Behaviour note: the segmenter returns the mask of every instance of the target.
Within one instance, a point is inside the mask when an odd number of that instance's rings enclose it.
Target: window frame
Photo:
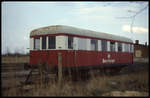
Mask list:
[[[111,41],[110,42],[110,50],[111,52],[115,52],[115,42]]]
[[[129,52],[129,44],[125,43],[124,44],[124,52]]]
[[[123,50],[123,44],[120,42],[118,42],[118,47],[117,45],[118,51],[118,52],[122,52]]]
[[[56,49],[56,36],[48,36],[48,49]],[[52,43],[54,44],[49,44]]]
[[[42,50],[46,50],[47,44],[47,38],[48,37],[44,36],[42,38],[42,45],[41,43],[42,47],[41,46]],[[45,40],[45,45],[43,43],[43,38],[45,38],[45,39],[44,42]],[[43,44],[44,45],[44,49],[43,46]]]
[[[40,50],[40,38],[39,38],[34,38],[34,48],[32,49],[36,50]],[[37,39],[38,39],[39,42],[36,42]],[[38,47],[37,49],[37,45],[38,43]]]
[[[101,40],[101,51],[107,51],[108,48],[107,45],[108,44],[106,40]]]
[[[90,42],[91,46],[91,50],[99,51],[98,50],[98,40],[94,39],[91,39]],[[92,49],[92,44],[94,44],[94,49]]]
[[[70,36],[68,36],[68,49],[73,49],[73,47],[74,37]]]

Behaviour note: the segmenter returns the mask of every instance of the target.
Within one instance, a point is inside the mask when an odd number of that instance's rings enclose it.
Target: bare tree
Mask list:
[[[11,53],[9,47],[7,46],[6,50],[6,54],[7,56],[11,55]]]

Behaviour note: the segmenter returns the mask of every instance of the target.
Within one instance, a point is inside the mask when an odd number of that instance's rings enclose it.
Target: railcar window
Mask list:
[[[73,37],[69,36],[68,37],[68,47],[69,49],[73,49]]]
[[[43,37],[42,38],[42,49],[46,49],[46,36],[45,36]]]
[[[131,46],[132,45],[128,44],[128,52],[131,52]]]
[[[39,50],[40,48],[40,38],[34,38],[34,49],[35,49]]]
[[[124,44],[124,51],[127,52],[127,44]]]
[[[118,51],[120,51],[121,53],[122,49],[122,43],[118,43]]]
[[[51,49],[55,49],[56,47],[56,37],[54,36],[50,36],[48,42],[49,43],[48,48]]]
[[[134,45],[131,45],[131,51],[133,54],[134,50]]]
[[[130,44],[127,44],[128,48],[128,52],[130,52]]]
[[[107,51],[107,41],[103,40],[101,41],[102,43],[102,51]]]
[[[132,46],[133,45],[129,44],[130,48],[130,52],[132,52]]]
[[[124,45],[125,51],[125,52],[129,52],[129,48],[128,44],[126,44]]]
[[[98,50],[98,40],[96,40],[92,39],[91,42],[91,50]]]
[[[115,42],[110,42],[110,51],[113,51],[111,52],[115,51]]]
[[[127,52],[130,52],[130,44],[127,44],[128,49]]]
[[[81,50],[87,50],[87,39],[83,38],[78,38],[78,49]]]

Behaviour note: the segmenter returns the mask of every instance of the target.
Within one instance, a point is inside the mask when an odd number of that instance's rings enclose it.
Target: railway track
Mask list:
[[[20,86],[26,81],[27,77],[29,77],[31,81],[28,81],[28,83],[29,83],[33,82],[34,83],[33,81],[40,81],[41,77],[40,78],[39,70],[37,69],[33,71],[31,76],[29,76],[29,72],[30,74],[31,70],[25,70],[24,68],[24,64],[22,63],[20,64],[2,64],[1,67],[1,75],[2,85],[2,89],[10,88],[16,86],[16,87]],[[135,72],[139,72],[146,69],[148,70],[148,63],[134,63],[133,65],[124,67],[120,72],[116,74],[112,74],[112,73],[106,75],[113,75],[128,74]],[[96,75],[100,75],[105,74],[105,72],[97,70],[92,70],[92,74]],[[56,74],[46,74],[48,75],[44,75],[42,76],[46,79],[51,78],[56,78]],[[83,79],[83,76],[82,77]],[[12,86],[13,85],[15,86]]]
[[[8,89],[14,87],[18,87],[26,84],[29,83],[39,82],[41,78],[40,75],[39,69],[36,69],[32,70],[32,74],[29,73],[31,73],[31,69],[27,70],[24,69],[24,63],[18,63],[20,64],[14,63],[12,64],[2,64],[1,67],[1,75],[2,89]],[[43,77],[42,79],[44,80],[43,78],[49,79],[52,78],[57,77],[53,74],[46,74],[48,75],[43,74],[42,73]],[[28,76],[28,80],[27,82],[27,78]]]
[[[23,71],[24,69],[24,64],[26,63],[2,63],[1,68],[2,73],[5,72],[10,72],[19,71]]]

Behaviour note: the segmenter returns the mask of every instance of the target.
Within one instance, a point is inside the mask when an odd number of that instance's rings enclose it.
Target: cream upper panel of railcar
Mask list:
[[[119,36],[106,33],[98,32],[90,30],[82,29],[74,27],[61,25],[53,25],[55,26],[51,26],[39,28],[32,31],[31,30],[30,36],[37,35],[50,34],[65,33],[79,35],[93,37],[107,39],[112,40],[116,40],[128,42],[133,43],[133,41],[131,39],[124,37]]]

